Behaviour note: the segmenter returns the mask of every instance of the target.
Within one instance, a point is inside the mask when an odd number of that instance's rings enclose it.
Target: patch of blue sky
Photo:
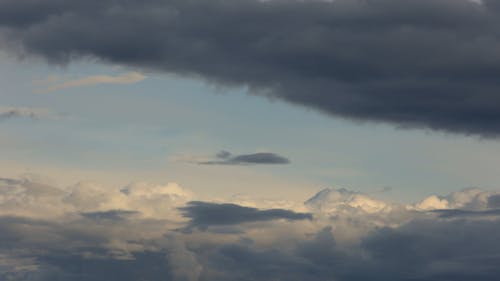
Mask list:
[[[330,117],[315,111],[254,95],[246,89],[215,86],[203,81],[166,74],[145,74],[148,78],[135,84],[120,85],[106,84],[69,88],[46,93],[36,92],[44,85],[39,81],[51,76],[74,79],[95,75],[118,75],[136,70],[82,62],[63,67],[48,66],[44,64],[26,61],[22,63],[6,60],[0,64],[1,106],[39,107],[49,109],[63,117],[44,120],[14,120],[0,124],[1,133],[23,140],[14,145],[0,147],[1,153],[19,161],[32,162],[49,161],[54,165],[88,168],[92,167],[112,172],[121,169],[162,173],[165,168],[181,164],[183,170],[197,169],[183,163],[168,162],[169,158],[176,155],[209,155],[224,149],[238,154],[265,151],[278,153],[291,159],[292,164],[277,167],[255,166],[238,168],[309,183],[303,188],[313,190],[327,186],[347,187],[366,192],[378,190],[387,186],[394,187],[388,197],[417,198],[432,192],[445,193],[472,185],[491,186],[500,179],[497,169],[500,165],[500,144],[493,141],[414,130],[399,130],[383,124],[361,123]],[[235,169],[232,167],[217,167],[212,169]],[[482,163],[488,163],[484,168],[477,168]]]

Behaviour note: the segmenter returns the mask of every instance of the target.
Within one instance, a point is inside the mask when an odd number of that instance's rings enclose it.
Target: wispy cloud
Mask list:
[[[0,107],[0,121],[4,121],[9,119],[20,118],[28,118],[36,120],[39,119],[46,118],[50,117],[54,115],[49,109],[43,108],[16,107]]]
[[[129,72],[119,75],[115,76],[107,75],[95,75],[71,80],[67,80],[62,82],[56,83],[60,80],[51,77],[45,81],[51,85],[39,91],[40,93],[44,93],[56,91],[69,88],[92,86],[103,84],[132,84],[137,83],[142,81],[147,78],[144,74],[137,72]]]
[[[249,165],[272,164],[289,164],[290,160],[283,156],[273,153],[267,152],[263,152],[248,154],[233,155],[233,154],[227,151],[221,151],[216,154],[214,158],[210,159],[191,159],[190,163],[191,162],[202,165]]]

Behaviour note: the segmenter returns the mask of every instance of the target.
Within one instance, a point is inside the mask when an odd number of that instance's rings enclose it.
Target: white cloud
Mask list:
[[[345,210],[347,208],[356,208],[368,213],[375,213],[383,211],[390,211],[390,205],[382,201],[375,199],[363,194],[343,189],[336,189],[328,188],[319,192],[304,203],[313,210],[325,213],[333,213]]]
[[[484,210],[488,208],[488,201],[490,197],[500,194],[500,192],[487,191],[476,188],[468,188],[463,190],[452,193],[446,196],[442,196],[432,195],[424,199],[418,203],[413,206],[418,210],[428,210],[451,209],[459,209],[477,211]]]
[[[60,188],[46,183],[35,181],[30,177],[19,179],[0,179],[0,215],[11,215],[35,218],[73,217],[81,213],[96,212],[102,212],[116,210],[137,211],[143,218],[172,219],[180,219],[176,208],[184,205],[193,198],[192,193],[175,183],[162,184],[134,183],[123,188],[117,187],[110,187],[96,182],[84,181],[68,187]]]
[[[448,200],[439,198],[437,195],[431,195],[415,205],[416,209],[419,210],[425,210],[423,211],[430,210],[443,209],[447,209],[449,208],[449,204]]]

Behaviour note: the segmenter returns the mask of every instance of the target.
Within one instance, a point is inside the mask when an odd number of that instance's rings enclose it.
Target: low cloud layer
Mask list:
[[[174,0],[120,1],[108,0],[79,2],[56,0],[35,1],[27,0],[3,0],[0,4],[0,48],[22,56],[42,56],[52,63],[67,63],[73,60],[92,58],[103,62],[198,77],[228,85],[248,86],[252,93],[268,96],[319,110],[331,115],[366,121],[388,122],[400,127],[416,127],[487,136],[497,136],[500,132],[500,106],[498,77],[500,73],[499,33],[500,7],[497,0],[403,0],[357,1],[349,0],[317,1],[281,0],[274,1],[240,0],[231,1],[217,0],[182,1]]]
[[[174,183],[166,184],[136,183],[121,187],[113,187],[91,182],[83,182],[69,187],[61,187],[32,176],[0,180],[0,279],[10,281],[88,280],[99,281],[114,279],[125,281],[149,280],[200,281],[261,280],[321,281],[328,280],[348,281],[357,280],[426,280],[497,280],[500,273],[498,266],[500,225],[495,204],[500,192],[472,188],[442,196],[434,195],[413,204],[389,203],[349,189],[326,188],[301,203],[289,204],[293,209],[273,208],[272,201],[246,198],[247,203],[257,207],[246,207],[228,199],[224,201],[197,201],[196,195]],[[283,206],[281,198],[273,205]],[[178,231],[185,228],[191,231]]]
[[[274,153],[264,152],[249,154],[233,155],[229,152],[225,151],[221,151],[216,155],[215,159],[205,160],[196,160],[195,163],[202,165],[245,165],[280,164],[289,164],[290,160],[284,157]]]

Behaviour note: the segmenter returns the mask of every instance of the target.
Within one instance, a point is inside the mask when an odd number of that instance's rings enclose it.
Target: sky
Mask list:
[[[333,0],[231,0],[102,0],[98,1],[28,0],[0,0],[0,227],[0,275],[0,279],[10,281],[81,280],[174,281],[251,280],[367,280],[485,280],[495,280],[500,249],[498,245],[500,205],[500,94],[500,30],[500,5],[495,0]]]

